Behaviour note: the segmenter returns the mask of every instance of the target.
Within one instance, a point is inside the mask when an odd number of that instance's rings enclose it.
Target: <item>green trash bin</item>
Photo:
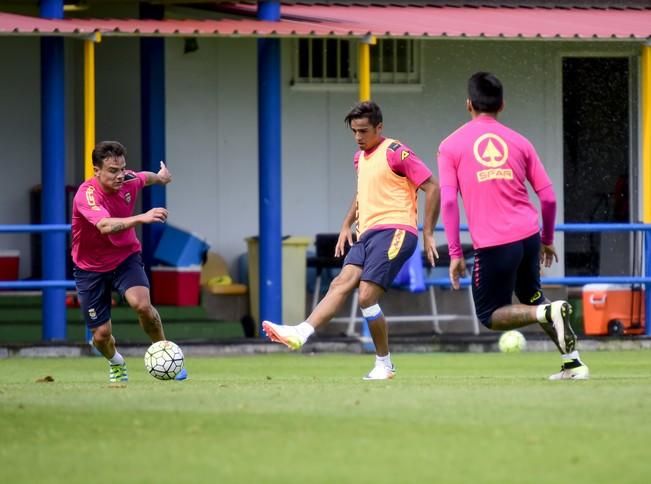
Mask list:
[[[306,316],[306,251],[311,239],[304,237],[287,237],[282,242],[282,285],[283,289],[282,306],[282,318],[284,323],[295,324],[302,322]],[[248,268],[250,307],[251,314],[256,324],[256,328],[260,325],[259,303],[259,237],[251,237],[246,239],[248,250]]]

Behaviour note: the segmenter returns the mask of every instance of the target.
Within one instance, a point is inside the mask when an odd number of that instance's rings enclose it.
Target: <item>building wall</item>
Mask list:
[[[3,67],[3,74],[0,80],[0,108],[3,114],[0,118],[0,136],[2,177],[2,188],[0,192],[0,224],[13,223],[28,223],[30,215],[29,190],[40,182],[40,158],[41,154],[40,131],[40,67],[39,56],[40,44],[38,39],[3,38],[0,42],[0,63]],[[29,236],[25,234],[0,234],[0,250],[17,249],[21,250],[21,274],[25,274],[24,269],[29,262]]]
[[[245,238],[258,232],[256,40],[250,39],[198,39],[199,50],[186,54],[181,37],[166,40],[166,117],[167,161],[175,179],[166,192],[171,223],[206,237],[215,250],[232,262],[246,249]],[[500,119],[533,140],[557,189],[559,223],[562,219],[562,142],[560,54],[607,53],[636,54],[638,47],[632,44],[555,42],[446,40],[423,42],[423,89],[406,91],[373,89],[373,95],[385,113],[385,134],[405,141],[436,173],[435,152],[440,141],[469,118],[464,105],[467,76],[480,69],[494,72],[504,82],[506,108]],[[355,182],[351,159],[356,147],[342,119],[357,99],[356,86],[344,91],[309,91],[290,85],[292,40],[283,40],[282,142],[283,168],[283,233],[308,236],[321,232],[337,232],[354,194]],[[28,190],[40,181],[40,73],[38,39],[4,37],[0,41],[0,53],[4,74],[0,82],[0,106],[13,116],[1,119],[0,140],[3,147],[3,169],[9,171],[7,179],[15,180],[0,191],[0,223],[28,223]],[[140,113],[139,40],[105,37],[96,50],[97,110],[97,139],[118,139],[128,147],[130,167],[140,167]],[[79,183],[83,176],[83,60],[81,40],[67,40],[68,172],[68,183]],[[21,249],[22,277],[29,275],[29,236],[1,235],[0,249]],[[445,244],[444,234],[437,235],[438,244]]]
[[[199,179],[185,171],[169,188],[170,222],[207,236],[216,250],[231,260],[246,249],[243,238],[257,233],[257,92],[254,40],[221,40],[199,39],[199,51],[184,55],[182,39],[172,39],[167,42],[168,96],[168,156],[172,166],[191,163],[198,168]],[[561,86],[560,55],[576,55],[637,53],[636,46],[601,43],[587,44],[544,42],[435,41],[423,43],[423,86],[421,91],[407,90],[373,89],[373,97],[381,106],[385,115],[384,132],[410,145],[436,173],[435,152],[440,141],[469,118],[465,108],[465,87],[468,76],[479,69],[497,73],[505,85],[506,108],[500,119],[531,138],[555,184],[558,201],[558,221],[563,222]],[[292,40],[283,41],[283,141],[283,230],[284,234],[312,236],[320,232],[337,232],[354,194],[355,184],[352,157],[356,147],[342,119],[357,99],[356,85],[347,90],[313,91],[290,85]],[[238,58],[250,59],[241,72],[230,68]],[[193,197],[188,197],[186,190],[191,177]],[[558,237],[557,247],[562,255],[562,237]],[[439,244],[446,243],[443,234],[438,235]],[[559,273],[562,262],[550,274]]]
[[[40,191],[42,146],[41,141],[41,87],[40,38],[3,37],[0,41],[0,63],[3,67],[0,83],[0,108],[4,115],[0,117],[0,144],[2,151],[0,162],[2,169],[2,188],[0,192],[0,224],[22,224],[31,222],[31,191]],[[76,107],[81,101],[77,96],[81,79],[74,70],[75,62],[69,62],[65,68],[66,144],[66,184],[74,184],[75,154],[79,141],[83,142],[83,130],[74,128],[80,121]],[[0,234],[0,250],[19,250],[21,255],[20,266],[20,277],[31,276],[31,236],[27,234]],[[76,44],[67,39],[64,43],[64,54],[67,59],[74,59]]]

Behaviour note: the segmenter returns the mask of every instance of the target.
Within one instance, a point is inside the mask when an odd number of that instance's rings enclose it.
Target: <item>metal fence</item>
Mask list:
[[[602,232],[642,232],[644,236],[641,266],[643,274],[639,276],[586,276],[542,277],[542,284],[550,284],[572,286],[579,286],[591,283],[633,284],[643,284],[645,288],[645,307],[646,335],[651,337],[651,224],[631,223],[602,223],[596,224],[571,223],[560,224],[555,227],[556,232],[575,233]],[[16,290],[37,289],[43,290],[44,294],[50,291],[63,288],[69,289],[76,287],[73,280],[19,280],[17,281],[0,281],[0,290],[12,289]],[[70,232],[70,224],[44,224],[36,225],[24,224],[22,225],[0,225],[0,233],[29,233]],[[51,321],[53,308],[45,308],[47,300],[45,300],[43,310],[44,336],[53,333],[48,330],[48,326],[56,323]],[[433,285],[448,286],[449,278],[428,279],[428,284]],[[465,286],[470,285],[470,278],[461,279],[461,284]],[[65,322],[65,305],[61,315],[54,316]],[[437,226],[436,231],[444,231],[442,226]],[[461,230],[468,230],[467,225],[462,225]]]

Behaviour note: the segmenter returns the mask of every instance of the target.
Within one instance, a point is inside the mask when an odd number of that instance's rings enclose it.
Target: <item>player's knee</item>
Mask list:
[[[355,286],[355,282],[350,276],[346,276],[340,273],[331,282],[329,290],[335,291],[343,293],[348,293],[353,290]]]
[[[139,300],[132,302],[131,306],[136,312],[140,317],[147,319],[151,319],[154,312],[154,308],[149,300],[141,299],[143,300]]]
[[[377,295],[371,291],[360,288],[359,295],[359,304],[361,308],[369,307],[377,304]]]
[[[112,337],[112,333],[109,325],[105,324],[93,330],[92,338],[95,343],[99,345],[103,345],[109,342]]]

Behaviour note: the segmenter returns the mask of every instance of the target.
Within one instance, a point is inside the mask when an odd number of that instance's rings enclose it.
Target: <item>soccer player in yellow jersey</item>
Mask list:
[[[394,378],[396,371],[389,353],[387,322],[379,305],[380,298],[388,290],[401,267],[418,246],[417,193],[421,189],[425,194],[425,206],[423,238],[425,254],[433,266],[438,255],[433,232],[438,218],[440,206],[440,192],[438,182],[424,163],[409,147],[397,140],[382,136],[383,122],[381,110],[374,101],[360,102],[345,117],[346,124],[351,130],[360,150],[353,156],[357,177],[357,192],[343,222],[335,250],[335,257],[343,256],[347,242],[351,248],[345,259],[342,271],[332,282],[326,295],[305,321],[295,326],[282,325],[263,320],[263,330],[272,341],[282,343],[293,349],[301,348],[318,327],[329,322],[354,289],[359,287],[359,302],[363,316],[367,323],[376,349],[375,367],[363,378],[367,380],[384,380]],[[357,241],[353,243],[353,225],[356,225]]]

